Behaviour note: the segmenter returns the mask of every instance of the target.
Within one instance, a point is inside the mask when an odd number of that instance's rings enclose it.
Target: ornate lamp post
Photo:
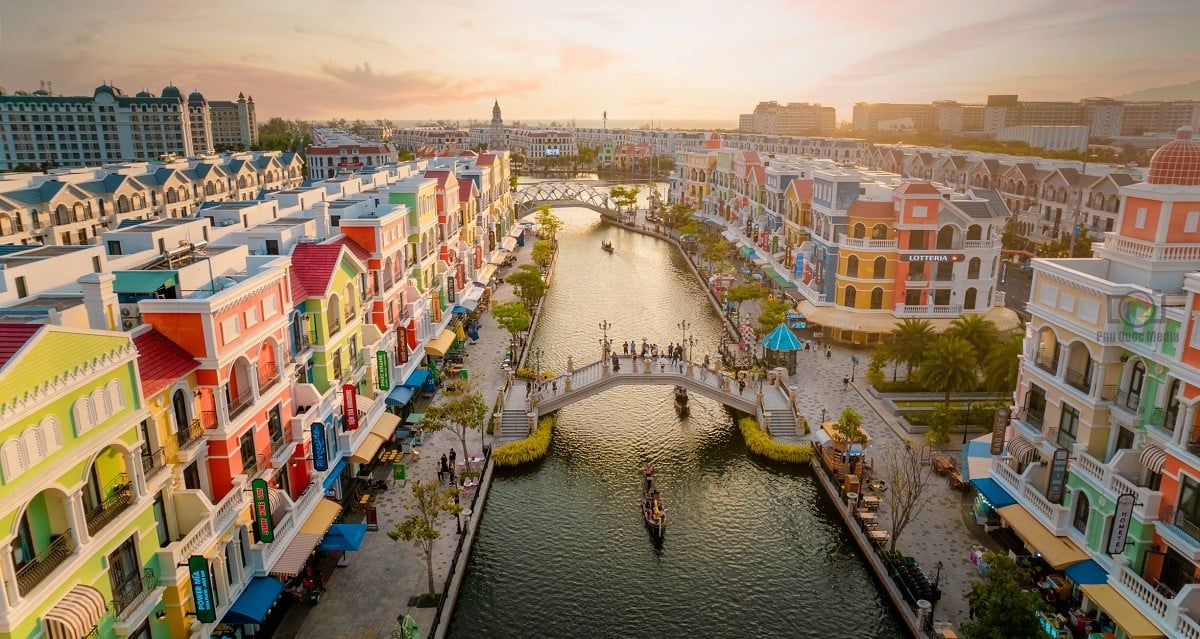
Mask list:
[[[613,327],[607,320],[604,320],[599,323],[599,327],[603,334],[600,344],[602,348],[602,360],[607,361],[609,349],[611,345],[607,336],[607,331]]]
[[[677,324],[677,327],[681,329],[682,337],[681,342],[681,346],[687,342],[687,330],[693,325],[685,319]]]

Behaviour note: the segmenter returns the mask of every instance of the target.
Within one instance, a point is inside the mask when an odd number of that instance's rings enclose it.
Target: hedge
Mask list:
[[[738,424],[748,449],[755,454],[778,462],[795,463],[809,463],[814,453],[812,446],[808,444],[790,444],[777,442],[760,427],[756,419],[752,417],[747,417],[740,420]]]
[[[911,424],[915,426],[930,426],[934,420],[935,410],[923,411],[902,412],[903,417]],[[990,430],[993,425],[993,415],[991,411],[983,410],[972,410],[969,422],[971,425]],[[964,423],[965,411],[958,411],[959,414],[955,417],[954,425],[960,426]]]
[[[514,467],[542,459],[547,453],[550,447],[555,420],[554,416],[548,416],[541,419],[533,433],[523,439],[502,444],[495,448],[492,453],[492,458],[497,467]]]
[[[941,394],[940,391],[932,390],[923,384],[916,380],[906,380],[900,379],[895,381],[887,380],[878,381],[874,380],[869,380],[877,391],[881,393],[934,393]],[[979,392],[985,390],[981,383],[977,387],[965,392]]]

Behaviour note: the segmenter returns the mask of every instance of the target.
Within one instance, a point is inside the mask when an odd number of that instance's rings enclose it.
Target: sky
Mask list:
[[[131,93],[144,89],[157,93],[171,82],[186,93],[198,89],[210,100],[231,100],[241,91],[254,97],[260,122],[271,116],[307,119],[490,119],[493,98],[500,100],[505,120],[598,119],[605,110],[610,119],[701,119],[735,121],[760,101],[817,102],[837,108],[837,120],[850,120],[854,102],[928,102],[942,98],[982,104],[988,94],[1014,93],[1027,100],[1112,96],[1140,89],[1186,82],[1200,78],[1200,47],[1193,44],[1200,14],[1196,0],[747,0],[606,0],[451,0],[440,2],[401,0],[287,0],[104,0],[0,0],[0,85],[8,91],[38,89],[40,80],[50,80],[56,95],[88,95],[104,81]]]

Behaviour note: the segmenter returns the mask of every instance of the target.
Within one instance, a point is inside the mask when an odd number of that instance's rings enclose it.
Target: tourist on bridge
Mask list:
[[[528,380],[526,382],[526,396],[528,397],[531,395],[532,391],[532,382]]]
[[[629,353],[630,344],[628,342],[624,342],[626,343],[623,343],[623,351],[625,355],[628,355]]]
[[[739,378],[738,380],[739,390],[739,394],[743,394],[746,387],[746,382],[744,378]]]
[[[551,384],[552,386],[552,394],[555,395],[557,394],[557,379],[553,380]]]
[[[611,355],[612,371],[615,372],[619,372],[620,369],[619,364],[619,357],[615,353]]]

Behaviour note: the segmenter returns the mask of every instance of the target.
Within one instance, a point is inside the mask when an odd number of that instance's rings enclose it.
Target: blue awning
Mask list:
[[[1094,560],[1088,559],[1088,560],[1073,564],[1064,569],[1064,574],[1077,585],[1104,584],[1108,581],[1108,573]]]
[[[356,551],[360,548],[368,527],[367,523],[357,524],[343,524],[332,525],[316,549],[320,551]]]
[[[345,457],[341,457],[329,471],[329,473],[323,483],[323,489],[327,491],[331,489],[331,488],[348,464],[348,459]]]
[[[270,609],[284,589],[284,584],[278,579],[271,577],[255,577],[250,580],[243,592],[223,618],[223,623],[240,624],[262,624],[265,620]]]
[[[427,369],[419,368],[412,373],[405,381],[402,386],[412,388],[419,388],[425,384],[429,378],[431,372]]]
[[[385,398],[386,405],[396,407],[400,407],[406,405],[412,398],[414,393],[414,389],[406,386],[398,386],[393,388]]]
[[[471,311],[470,310],[461,305],[457,305],[452,308],[452,314],[465,314]]]
[[[993,480],[987,477],[983,477],[971,480],[972,483],[979,492],[991,505],[993,509],[997,509],[1017,503],[1015,499],[1009,495],[1006,491]]]

